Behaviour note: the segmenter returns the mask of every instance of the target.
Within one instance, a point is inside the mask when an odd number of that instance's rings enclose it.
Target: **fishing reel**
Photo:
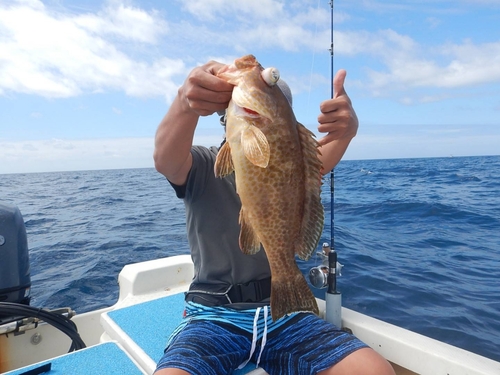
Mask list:
[[[342,276],[342,271],[343,265],[337,261],[337,253],[331,250],[329,243],[323,243],[321,252],[316,253],[322,258],[322,265],[311,268],[309,272],[309,281],[315,288],[322,289],[328,287],[333,291],[336,290],[336,278]],[[335,285],[329,285],[334,283]]]
[[[341,276],[342,266],[337,260],[337,252],[331,249],[328,243],[324,243],[322,247],[322,253],[318,253],[323,259],[323,265],[312,268],[309,273],[309,279],[312,285],[319,289],[323,288],[327,288],[325,295],[326,306],[325,313],[325,320],[333,324],[340,329],[342,329],[342,301],[341,292],[337,290],[337,277]]]

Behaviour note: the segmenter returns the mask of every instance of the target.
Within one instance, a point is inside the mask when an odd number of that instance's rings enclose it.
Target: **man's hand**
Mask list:
[[[183,110],[195,112],[198,116],[207,116],[219,111],[223,110],[227,107],[231,97],[234,86],[221,79],[216,76],[217,72],[225,65],[215,61],[211,61],[192,70],[179,90],[178,94],[182,104]]]
[[[166,114],[158,127],[155,138],[154,160],[156,169],[174,184],[184,185],[192,165],[191,149],[195,130],[200,116],[206,116],[227,108],[228,103],[231,98],[233,86],[215,76],[224,65],[213,60],[201,66],[196,68],[191,71]]]
[[[318,141],[321,147],[335,140],[346,139],[351,139],[356,135],[358,127],[358,120],[350,99],[346,93],[344,87],[344,83],[346,76],[346,71],[342,69],[338,71],[334,79],[334,98],[325,101],[320,104],[320,109],[321,113],[318,117],[319,124],[318,129],[320,133],[329,133]]]

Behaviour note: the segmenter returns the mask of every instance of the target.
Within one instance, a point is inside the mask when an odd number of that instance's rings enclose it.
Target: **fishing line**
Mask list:
[[[331,98],[333,99],[335,94],[334,89],[333,81],[334,77],[334,50],[333,27],[333,15],[334,5],[333,0],[329,0],[330,10],[330,49],[329,47],[330,55],[330,70]],[[334,250],[334,176],[334,167],[330,173],[330,179],[329,177],[330,187],[330,246],[331,250]],[[309,107],[312,88],[312,79],[315,60],[315,49],[313,49],[313,53],[311,67],[310,75],[309,92],[307,103]],[[314,34],[314,37],[317,33],[318,23],[316,23]],[[321,0],[318,0],[317,9],[319,12],[320,2]]]
[[[334,4],[333,0],[329,0],[330,10],[330,49],[329,47],[330,55],[330,70],[331,98],[333,99],[335,94],[334,89],[333,81],[334,77],[334,50],[333,27],[333,16]],[[330,214],[330,244],[331,250],[334,250],[334,176],[334,167],[330,173]],[[307,103],[309,107],[312,88],[312,79],[313,71],[315,60],[315,49],[313,49],[313,53],[311,67],[310,75],[309,94]],[[318,24],[316,23],[314,35],[318,34],[317,33]],[[317,9],[319,11],[320,4],[320,0],[318,0]]]
[[[310,74],[310,78],[308,94],[307,107],[308,108],[309,108],[312,88],[312,81],[313,73],[315,62],[315,54],[316,50],[313,46],[313,52],[311,65]],[[316,40],[317,33],[318,27],[318,22],[315,23],[315,28],[313,36],[313,40]],[[317,10],[318,12],[320,8],[320,4],[321,0],[318,0],[317,6]]]

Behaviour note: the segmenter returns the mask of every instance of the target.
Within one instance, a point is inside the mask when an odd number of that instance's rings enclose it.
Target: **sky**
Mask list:
[[[320,102],[330,97],[331,83],[330,63],[331,13],[329,0],[254,0],[250,1],[216,0],[165,1],[137,0],[124,1],[0,0],[0,174],[59,171],[153,167],[154,134],[158,125],[186,77],[193,68],[212,60],[228,63],[246,54],[254,54],[264,67],[276,67],[291,87],[294,98],[294,111],[298,120],[316,133]],[[488,155],[500,155],[500,0],[439,0],[405,1],[335,0],[333,21],[334,70],[347,69],[345,87],[359,118],[359,132],[344,156],[345,160]],[[215,115],[201,118],[195,136],[195,144],[214,145],[220,144],[223,129]]]

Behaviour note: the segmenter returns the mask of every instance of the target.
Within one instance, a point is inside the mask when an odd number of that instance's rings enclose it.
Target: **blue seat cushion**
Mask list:
[[[111,375],[142,375],[143,373],[132,361],[122,349],[115,342],[109,342],[87,348],[74,352],[52,359],[5,373],[4,375],[20,375],[26,372],[40,367],[49,363],[51,364],[51,370],[42,374],[50,375],[65,375],[69,374],[76,375],[100,375],[104,374]]]

